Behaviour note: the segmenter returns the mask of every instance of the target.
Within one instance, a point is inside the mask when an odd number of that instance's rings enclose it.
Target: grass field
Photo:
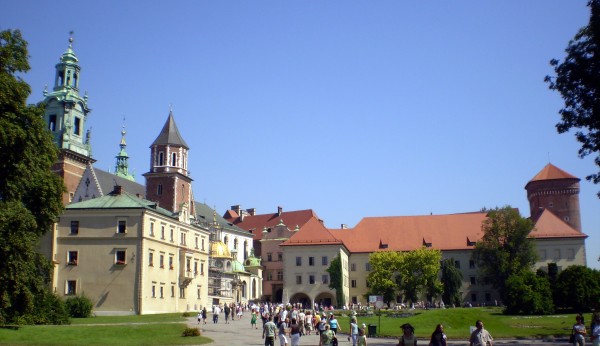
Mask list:
[[[443,309],[407,311],[399,311],[400,316],[386,318],[385,313],[380,318],[376,316],[358,316],[359,325],[364,323],[378,325],[377,331],[379,336],[397,336],[401,335],[400,324],[409,323],[415,328],[415,334],[421,338],[429,337],[437,324],[443,324],[448,338],[453,339],[468,339],[470,327],[475,325],[476,320],[481,319],[494,338],[542,338],[548,336],[558,336],[570,334],[570,330],[575,321],[575,314],[561,314],[542,316],[504,316],[499,308],[455,308],[453,309]],[[349,327],[349,317],[341,315],[338,319],[342,327],[342,332],[348,332]],[[587,324],[592,319],[589,314],[585,316]]]
[[[107,316],[79,319],[72,319],[72,324],[64,326],[24,326],[16,330],[0,329],[0,344],[5,345],[188,345],[192,344],[197,345],[203,344],[213,341],[205,337],[182,337],[181,334],[186,327],[185,320],[180,314],[162,314],[160,315],[126,316]]]

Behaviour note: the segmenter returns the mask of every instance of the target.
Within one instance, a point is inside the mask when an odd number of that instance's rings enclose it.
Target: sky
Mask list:
[[[555,128],[563,102],[559,94],[549,89],[543,78],[554,73],[548,61],[564,58],[567,43],[590,18],[586,0],[475,1],[87,1],[74,3],[65,1],[0,0],[0,30],[20,29],[29,46],[31,70],[22,77],[32,86],[31,104],[42,100],[45,85],[52,90],[56,63],[68,47],[69,31],[74,31],[73,47],[81,65],[80,92],[88,92],[91,111],[85,126],[92,129],[92,148],[97,168],[114,171],[122,125],[126,125],[129,162],[140,184],[150,167],[150,144],[156,139],[171,109],[180,131],[190,148],[189,163],[195,197],[222,213],[234,205],[256,209],[258,214],[275,213],[280,205],[285,211],[311,209],[331,228],[356,225],[363,217],[462,213],[511,205],[528,218],[529,207],[524,186],[549,162],[582,179],[580,197],[583,230],[589,237],[586,242],[588,266],[600,269],[600,201],[596,195],[600,188],[583,178],[597,170],[592,157],[581,159],[576,155],[580,146],[572,133],[558,134]]]

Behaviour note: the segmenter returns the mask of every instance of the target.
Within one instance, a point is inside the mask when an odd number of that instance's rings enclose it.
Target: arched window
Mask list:
[[[245,281],[243,281],[242,286],[242,296],[243,298],[247,298],[247,292],[246,294],[247,289],[247,285]]]
[[[172,157],[171,164],[173,166],[177,166],[177,155],[176,153],[172,153]]]
[[[228,236],[225,236],[224,239],[224,244],[228,245]]]
[[[164,154],[163,152],[159,152],[158,157],[158,166],[163,166],[164,164]]]
[[[238,246],[238,239],[236,238],[234,239],[233,248],[235,250],[237,250]]]
[[[248,242],[246,239],[244,242],[244,250],[243,248],[244,254],[244,260],[247,259],[248,255]]]

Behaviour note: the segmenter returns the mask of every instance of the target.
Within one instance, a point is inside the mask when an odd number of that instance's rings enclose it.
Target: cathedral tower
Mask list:
[[[530,215],[535,222],[543,209],[549,210],[576,230],[582,232],[581,223],[579,197],[580,184],[579,183],[580,179],[549,163],[534,177],[529,181],[525,187],[530,206]]]
[[[44,119],[59,150],[58,161],[54,164],[52,169],[63,178],[67,191],[63,195],[63,204],[69,204],[79,183],[87,164],[96,161],[91,158],[90,135],[89,130],[84,136],[85,121],[91,109],[87,105],[88,98],[86,94],[83,98],[79,93],[80,69],[77,58],[72,48],[73,40],[71,36],[67,50],[60,56],[60,61],[55,67],[55,78],[53,91],[44,90],[44,101],[45,106]]]
[[[188,151],[189,148],[181,136],[175,122],[171,111],[165,124],[157,138],[150,147],[151,151],[150,162],[150,171],[144,174],[146,181],[146,198],[159,203],[159,206],[168,210],[175,212],[179,212],[189,210],[190,215],[195,215],[193,202],[192,183],[187,167]]]

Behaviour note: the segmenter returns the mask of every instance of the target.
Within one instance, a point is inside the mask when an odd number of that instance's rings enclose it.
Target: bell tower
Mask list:
[[[195,215],[194,203],[192,189],[192,179],[190,178],[187,164],[189,147],[181,136],[175,122],[172,111],[170,111],[168,118],[157,138],[150,147],[151,151],[150,160],[150,171],[144,174],[146,181],[146,199],[153,201],[158,202],[160,207],[164,208],[173,212],[180,212],[184,209],[183,204],[187,204],[190,216]]]
[[[73,38],[70,36],[68,49],[61,55],[59,63],[55,67],[55,75],[54,86],[51,92],[44,90],[44,119],[59,150],[58,161],[54,164],[52,169],[63,178],[67,190],[63,195],[63,204],[69,204],[79,183],[87,164],[95,162],[91,156],[90,138],[91,134],[89,130],[84,135],[85,121],[91,109],[87,105],[88,98],[86,94],[83,98],[79,93],[80,69],[77,58],[72,48]]]

